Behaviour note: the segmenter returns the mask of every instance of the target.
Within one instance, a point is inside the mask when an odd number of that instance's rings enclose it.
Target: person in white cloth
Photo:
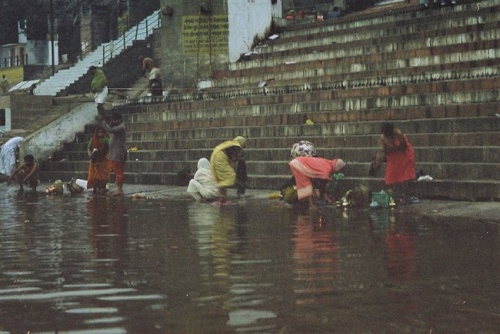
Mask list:
[[[14,137],[9,139],[5,144],[1,146],[0,153],[0,174],[10,177],[12,173],[16,167],[16,155],[19,150],[23,137]]]
[[[217,184],[214,179],[211,172],[210,163],[207,158],[200,158],[197,165],[197,170],[194,176],[190,181],[188,185],[187,192],[193,196],[197,201],[203,202],[214,199],[218,197],[218,189]]]

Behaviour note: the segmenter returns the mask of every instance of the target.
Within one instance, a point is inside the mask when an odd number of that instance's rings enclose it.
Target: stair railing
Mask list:
[[[130,46],[142,36],[146,37],[152,34],[153,30],[161,26],[161,21],[158,10],[151,15],[131,29],[127,31],[120,37],[118,39],[105,44],[103,44],[102,57],[102,63],[103,65],[108,61],[114,57],[112,56],[119,54],[123,51]]]

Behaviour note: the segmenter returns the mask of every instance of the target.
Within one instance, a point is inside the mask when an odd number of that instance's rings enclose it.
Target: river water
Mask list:
[[[400,210],[359,210],[324,207],[314,214],[285,207],[280,201],[253,198],[221,208],[208,204],[200,204],[186,198],[155,199],[111,198],[93,198],[87,195],[75,196],[18,195],[13,188],[0,194],[0,333],[427,333],[500,333],[499,287],[500,255],[498,227],[493,225],[450,221],[432,221],[406,215]]]

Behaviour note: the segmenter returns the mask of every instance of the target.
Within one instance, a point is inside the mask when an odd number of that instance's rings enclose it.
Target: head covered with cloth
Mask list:
[[[223,202],[226,195],[226,188],[232,186],[236,183],[236,176],[235,167],[237,162],[242,156],[242,149],[246,143],[246,138],[239,136],[234,139],[224,142],[215,147],[211,155],[210,161],[210,165],[213,177],[219,189],[220,198]]]

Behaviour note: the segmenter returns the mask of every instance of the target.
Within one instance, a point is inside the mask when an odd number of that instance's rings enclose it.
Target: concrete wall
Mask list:
[[[91,20],[90,15],[86,14],[83,14],[81,18],[80,29],[80,49],[83,56],[91,51],[92,51],[92,37]]]
[[[270,0],[233,0],[228,3],[229,40],[229,61],[234,62],[238,60],[241,54],[250,51],[255,39],[261,39],[265,37],[265,34],[269,32],[273,17],[281,17],[282,9],[282,4],[281,0],[277,1],[277,3],[273,5]]]
[[[162,22],[160,36],[161,36],[162,52],[158,57],[162,59],[161,65],[164,87],[168,89],[175,89],[181,91],[195,89],[198,80],[210,77],[212,72],[217,69],[226,69],[228,60],[227,25],[227,7],[224,1],[212,1],[211,15],[201,14],[200,0],[162,0],[162,8],[168,6],[174,10],[172,15],[161,15]]]
[[[52,65],[52,50],[50,41],[28,41],[26,45],[27,52],[28,56],[28,63],[31,65]],[[58,42],[56,39],[54,42],[54,65],[59,65],[59,59]]]
[[[24,138],[21,148],[21,156],[28,154],[34,155],[37,159],[42,160],[48,159],[54,152],[61,149],[64,143],[74,141],[75,134],[82,131],[86,124],[93,122],[96,114],[94,102],[89,102],[80,105],[68,113],[64,115],[48,125],[31,134]]]
[[[282,0],[273,5],[271,0],[245,0],[211,1],[211,14],[202,14],[199,5],[209,3],[196,0],[162,0],[162,8],[170,7],[173,11],[173,15],[162,15],[161,39],[162,49],[161,55],[156,58],[162,58],[161,67],[165,89],[192,90],[196,88],[198,81],[211,78],[213,71],[227,70],[229,61],[234,62],[244,53],[250,50],[255,37],[264,37],[271,26],[273,16],[280,16],[282,11]]]
[[[10,99],[10,106],[12,114],[12,129],[23,129],[29,122],[33,122],[34,120],[50,111],[53,106],[53,100],[51,96],[38,96],[23,94],[11,94]]]
[[[10,108],[11,103],[10,100],[10,95],[0,95],[0,108]]]

